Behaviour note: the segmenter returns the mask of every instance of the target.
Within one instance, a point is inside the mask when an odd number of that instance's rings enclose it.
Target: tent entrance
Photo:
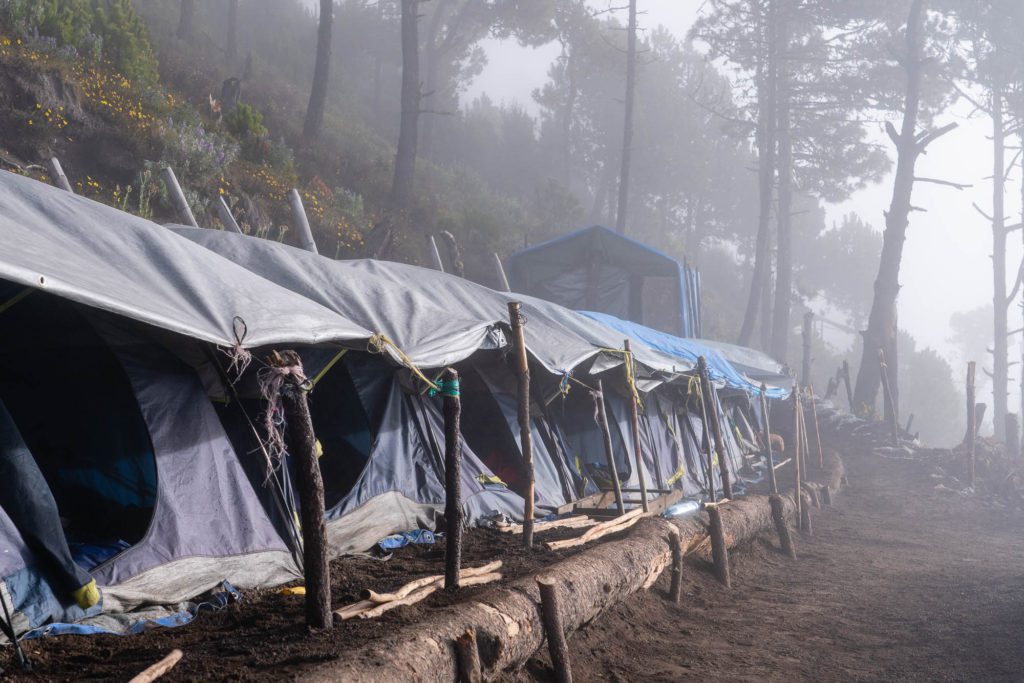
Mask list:
[[[7,407],[55,498],[61,522],[77,563],[89,569],[141,540],[148,530],[156,501],[156,464],[152,442],[126,372],[112,350],[74,304],[38,292],[6,310],[0,318],[0,398]],[[0,283],[0,300],[11,286]],[[0,482],[1,486],[17,486],[17,482]]]

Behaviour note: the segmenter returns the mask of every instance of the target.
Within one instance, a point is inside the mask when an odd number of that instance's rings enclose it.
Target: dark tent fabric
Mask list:
[[[677,312],[671,325],[662,324],[657,326],[685,337],[701,336],[699,298],[699,280],[694,271],[665,254],[603,226],[592,226],[517,252],[509,258],[508,267],[510,286],[516,291],[557,303],[573,310],[590,310],[602,312],[644,324],[644,285],[649,278],[667,278],[672,282]]]

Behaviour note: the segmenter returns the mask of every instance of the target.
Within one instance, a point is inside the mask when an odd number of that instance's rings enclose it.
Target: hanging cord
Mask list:
[[[424,375],[411,358],[402,351],[393,340],[383,333],[376,333],[368,341],[367,348],[370,353],[381,355],[388,352],[395,356],[417,377],[431,390],[435,392],[441,392],[441,386]]]
[[[257,381],[260,393],[265,405],[263,424],[266,435],[266,454],[274,467],[281,462],[286,452],[284,437],[285,422],[282,401],[282,393],[288,389],[287,383],[305,392],[309,392],[313,385],[305,375],[297,354],[293,352],[274,352],[272,356],[273,364],[265,364],[258,372]]]
[[[230,361],[227,372],[235,377],[235,381],[243,375],[252,362],[253,358],[251,352],[244,348],[244,342],[247,335],[247,326],[244,320],[240,316],[235,316],[232,321],[233,333],[235,340],[234,344],[228,349],[221,350],[229,357]]]
[[[636,385],[636,379],[634,361],[634,352],[623,349],[605,348],[598,349],[603,352],[622,356],[626,371],[626,378],[630,389],[640,411],[644,412],[644,405]]]

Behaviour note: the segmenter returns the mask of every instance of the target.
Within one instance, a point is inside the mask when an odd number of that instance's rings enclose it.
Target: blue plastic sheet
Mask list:
[[[412,544],[434,544],[436,540],[436,536],[433,532],[423,529],[417,529],[388,536],[378,542],[378,546],[385,551],[391,551]]]

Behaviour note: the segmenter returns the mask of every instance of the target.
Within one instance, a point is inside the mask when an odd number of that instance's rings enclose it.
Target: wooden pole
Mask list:
[[[803,385],[807,386],[811,384],[812,348],[812,336],[814,313],[809,311],[804,314],[802,337],[803,346],[802,365],[802,373],[801,380]]]
[[[151,683],[170,671],[183,657],[183,652],[179,649],[173,649],[169,654],[156,663],[145,669],[130,680],[129,683]]]
[[[975,370],[976,366],[974,361],[969,361],[967,368],[966,393],[967,397],[967,459],[968,481],[972,488],[975,484],[975,460],[976,438],[976,413],[975,390]]]
[[[813,387],[808,386],[809,396],[812,408],[812,416],[814,424],[817,444],[817,448],[819,456],[819,468],[824,469],[823,451],[820,432],[820,425],[818,419],[816,408],[816,403],[813,390]]]
[[[572,683],[572,676],[570,659],[561,618],[560,605],[556,581],[539,577],[536,581],[539,589],[541,598],[543,623],[551,660],[554,669],[555,679],[559,683]]]
[[[215,207],[221,222],[226,230],[239,234],[243,234],[223,196],[220,196],[215,203]]]
[[[608,467],[612,481],[617,507],[620,515],[625,514],[625,508],[622,491],[614,455],[614,450],[604,401],[602,380],[597,380],[597,389],[591,393],[595,405],[595,416],[602,435],[605,454]]]
[[[1006,436],[1007,454],[1012,459],[1017,459],[1020,455],[1020,431],[1018,415],[1014,413],[1008,413],[1006,417]]]
[[[460,579],[463,524],[461,498],[461,469],[462,447],[460,428],[461,408],[459,378],[458,372],[452,368],[447,368],[442,376],[441,392],[443,399],[443,414],[445,438],[445,518],[446,522],[445,589],[451,591],[458,589]]]
[[[500,258],[497,253],[492,253],[493,263],[494,261],[496,279],[498,287],[497,286],[498,291],[507,292],[512,292]]]
[[[57,157],[51,157],[47,163],[49,175],[57,187],[73,194],[73,190],[68,178],[65,174]]]
[[[639,411],[637,390],[635,384],[635,366],[633,359],[630,339],[624,339],[624,364],[628,388],[630,395],[629,401],[630,407],[630,424],[634,449],[635,461],[641,497],[641,503],[644,513],[649,511],[648,493],[646,483],[645,468],[642,455],[639,421]]]
[[[883,389],[886,408],[885,411],[885,417],[890,427],[892,446],[899,446],[898,413],[898,407],[895,403],[893,394],[891,390],[891,384],[888,365],[887,366],[884,349],[880,348],[879,353],[880,375]]]
[[[801,435],[801,468],[804,475],[809,471],[808,462],[810,451],[809,435],[806,422],[806,408],[804,404],[804,394],[801,398],[800,425]]]
[[[317,629],[330,629],[332,625],[331,596],[331,582],[325,519],[324,488],[317,453],[317,444],[307,399],[307,389],[299,355],[291,350],[272,354],[268,359],[268,366],[289,372],[289,380],[283,385],[281,393],[282,407],[286,423],[285,434],[288,453],[295,459],[303,538],[303,562],[305,574],[305,612],[307,626]]]
[[[318,255],[318,251],[301,197],[297,189],[292,189],[288,195],[290,205],[294,224],[298,234],[299,246],[304,249]]]
[[[162,178],[167,188],[169,195],[178,217],[185,224],[194,227],[199,227],[172,168],[168,166],[162,170]]]
[[[714,437],[723,489],[723,498],[732,499],[731,477],[729,468],[727,452],[721,426],[721,418],[718,408],[719,403],[717,398],[717,394],[711,382],[706,362],[701,363],[703,356],[698,360],[698,366],[701,370],[704,387],[704,392],[710,407],[710,417],[712,424]]]
[[[772,517],[780,543],[781,551],[792,559],[796,560],[796,553],[789,527],[784,514],[784,503],[781,496],[777,493],[773,493],[769,497]]]
[[[915,416],[915,414],[911,413],[908,418],[904,431],[905,433],[909,434],[913,433],[911,431]]]
[[[443,273],[445,271],[435,237],[432,235],[428,235],[428,242],[430,249],[430,254],[434,269]]]
[[[669,543],[672,556],[671,573],[671,581],[669,594],[669,598],[673,604],[680,605],[681,597],[681,590],[684,552],[683,551],[681,535],[677,527],[673,526],[669,532]]]
[[[731,588],[731,576],[729,564],[728,548],[725,537],[720,511],[718,504],[705,507],[709,517],[709,526],[713,561],[717,578],[727,588]]]
[[[524,469],[527,479],[527,486],[524,496],[523,540],[527,548],[533,548],[534,518],[535,477],[532,446],[532,433],[530,419],[530,376],[520,302],[508,302],[508,309],[516,358],[516,365],[518,381],[518,409],[517,413]]]
[[[707,445],[706,462],[706,478],[709,490],[709,500],[714,503],[717,499],[717,493],[714,479],[713,456],[714,448],[712,444],[712,439],[710,431],[709,418],[707,412],[707,408],[702,385],[700,363],[703,357],[698,358],[698,386],[701,387],[699,393],[702,422],[702,435],[703,443]]]
[[[844,360],[842,366],[842,378],[845,388],[848,400],[848,403],[851,414],[856,414],[857,412],[855,408],[852,388],[851,384],[850,367],[848,361]]]
[[[773,458],[771,439],[771,433],[768,407],[766,394],[767,388],[763,382],[760,387],[760,397],[763,420],[763,430],[765,435],[767,452],[766,458],[767,462],[767,469],[769,474],[770,490],[771,494],[775,495],[779,494]]]
[[[802,487],[801,466],[801,443],[802,437],[800,427],[800,414],[802,410],[800,396],[800,392],[797,384],[794,380],[792,391],[793,417],[793,453],[794,475],[794,495],[796,504],[798,524],[802,524],[802,504],[801,491]]]

